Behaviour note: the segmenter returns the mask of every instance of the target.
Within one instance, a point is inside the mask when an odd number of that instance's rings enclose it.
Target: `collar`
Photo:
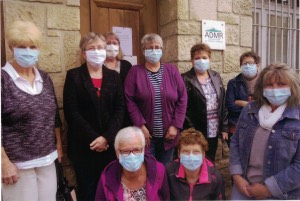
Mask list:
[[[13,80],[14,81],[19,80],[17,79],[21,79],[24,80],[17,72],[9,62],[7,62],[3,68],[3,70],[5,70]],[[34,82],[40,81],[38,82],[43,82],[42,78],[38,70],[36,69],[38,68],[33,67],[34,72],[35,76],[35,78]]]
[[[199,176],[198,180],[196,184],[202,184],[211,183],[210,178],[209,180],[209,175],[208,166],[213,166],[213,164],[209,161],[206,159],[205,158],[201,167]],[[186,179],[185,176],[184,167],[180,162],[180,165],[178,171],[176,175],[177,178],[184,179],[184,180]]]

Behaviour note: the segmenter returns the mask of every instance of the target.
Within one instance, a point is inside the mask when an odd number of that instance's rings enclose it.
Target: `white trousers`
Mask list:
[[[56,201],[57,181],[55,164],[53,163],[49,165],[42,167],[27,169],[19,170],[19,175],[20,177],[16,184],[9,185],[2,183],[2,193],[3,201]]]

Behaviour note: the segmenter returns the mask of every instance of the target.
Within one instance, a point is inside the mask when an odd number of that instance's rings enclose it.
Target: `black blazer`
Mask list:
[[[121,128],[123,122],[124,110],[124,98],[121,81],[118,73],[103,66],[103,77],[100,97],[98,97],[96,93],[97,89],[94,87],[86,65],[85,63],[80,67],[68,70],[65,82],[63,98],[64,110],[65,118],[68,124],[68,143],[69,154],[72,159],[72,154],[87,154],[96,151],[91,151],[89,146],[92,141],[101,135],[108,140],[110,149],[113,149],[114,145],[114,141],[116,134]]]
[[[123,85],[124,85],[124,82],[127,75],[129,71],[132,66],[132,64],[126,60],[120,60],[120,78]]]

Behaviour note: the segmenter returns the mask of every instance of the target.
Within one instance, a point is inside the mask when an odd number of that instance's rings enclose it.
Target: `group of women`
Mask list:
[[[296,199],[300,197],[300,81],[293,69],[285,64],[271,64],[259,72],[260,59],[254,52],[246,52],[240,58],[241,74],[229,81],[226,93],[219,73],[210,69],[211,51],[208,45],[200,43],[191,47],[191,59],[193,67],[187,72],[180,75],[175,65],[162,62],[163,39],[157,34],[146,34],[140,42],[146,62],[132,67],[123,57],[118,36],[113,33],[108,33],[104,36],[91,31],[81,39],[79,46],[85,63],[67,72],[63,95],[64,114],[68,125],[68,155],[73,163],[78,185],[77,194],[78,200],[182,200],[225,199],[222,177],[213,165],[219,136],[226,141],[232,135],[230,149],[230,172],[234,180],[232,199]],[[36,68],[41,42],[41,33],[32,22],[16,21],[8,28],[6,40],[14,58],[1,69],[2,176],[2,184],[3,200],[55,200],[56,182],[54,159],[61,160],[62,154],[60,135],[60,119],[52,81],[45,72]],[[179,158],[173,162],[174,155]],[[29,181],[32,187],[28,188]]]

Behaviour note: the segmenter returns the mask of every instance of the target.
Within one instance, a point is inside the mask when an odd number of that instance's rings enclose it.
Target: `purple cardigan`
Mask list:
[[[164,166],[149,155],[145,155],[145,159],[144,162],[146,166],[147,171],[146,190],[146,196],[148,201],[170,200],[169,196],[170,196],[169,188],[168,184],[167,177]],[[122,167],[117,159],[108,165],[103,172],[99,181],[95,197],[95,201],[103,201],[107,200],[111,201],[118,200],[123,201],[123,190],[121,182]]]
[[[150,80],[148,77],[145,65],[136,65],[131,68],[125,80],[125,94],[128,110],[132,121],[135,126],[139,127],[145,124],[151,134],[152,132],[154,117],[154,104],[155,92]],[[182,78],[176,66],[172,64],[164,64],[164,69],[162,77],[162,82],[160,86],[161,92],[163,126],[164,136],[165,136],[169,127],[172,126],[181,129],[183,125],[185,117],[187,104],[187,95],[185,86]],[[164,146],[166,150],[175,147],[177,144],[178,135],[174,140],[165,141]]]

